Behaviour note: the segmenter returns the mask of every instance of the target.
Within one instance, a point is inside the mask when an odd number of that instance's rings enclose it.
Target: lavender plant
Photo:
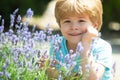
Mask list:
[[[40,56],[41,53],[48,49],[49,43],[48,45],[47,32],[50,32],[49,29],[44,31],[35,31],[35,25],[33,28],[32,32],[28,29],[29,22],[22,22],[22,20],[21,16],[16,13],[20,10],[18,9],[17,9],[11,14],[10,15],[10,29],[6,32],[4,32],[4,18],[3,20],[1,15],[0,19],[1,23],[0,30],[0,80],[45,80],[43,79],[47,80],[47,75],[46,77],[45,72],[44,70],[40,71],[39,68],[39,66],[37,62],[39,60]],[[28,9],[26,15],[28,21],[33,15],[33,11],[30,9]],[[48,46],[44,46],[44,44],[47,44]],[[53,36],[49,37],[49,38],[53,38],[51,37]],[[44,47],[44,50],[43,49]]]
[[[46,27],[46,30],[35,31],[36,26],[34,24],[31,32],[29,29],[29,18],[31,18],[34,14],[30,7],[27,11],[26,16],[27,20],[26,22],[22,22],[22,18],[21,15],[17,14],[19,10],[20,9],[16,9],[11,15],[10,13],[10,29],[6,32],[4,32],[4,18],[3,20],[1,15],[0,18],[1,23],[0,28],[0,80],[49,80],[49,77],[53,77],[53,80],[55,79],[60,80],[75,80],[73,79],[79,80],[83,80],[82,70],[81,66],[77,66],[79,67],[79,72],[77,75],[74,71],[74,67],[78,64],[76,63],[81,63],[85,60],[82,60],[78,61],[78,58],[80,58],[80,54],[83,49],[81,43],[79,43],[75,53],[74,54],[72,49],[68,52],[70,53],[65,56],[62,55],[62,52],[60,52],[60,60],[57,60],[55,56],[56,51],[59,51],[60,49],[60,45],[61,41],[60,39],[56,41],[55,38],[59,36],[59,34],[52,34],[52,29],[49,28],[49,23]],[[49,52],[49,44],[52,39],[54,42],[54,51],[52,56],[48,54]],[[86,65],[86,68],[88,68],[88,72],[87,70],[86,73],[89,73],[89,65]],[[56,70],[56,65],[59,65],[59,70]],[[51,75],[51,71],[53,71],[55,72],[53,73],[57,75]],[[94,48],[94,44],[91,45],[91,51],[93,46]],[[61,61],[64,57],[65,61]]]

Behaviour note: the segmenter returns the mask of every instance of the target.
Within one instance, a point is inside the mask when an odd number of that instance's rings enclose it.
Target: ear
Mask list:
[[[93,26],[94,26],[94,28],[98,30],[98,23],[96,21]]]

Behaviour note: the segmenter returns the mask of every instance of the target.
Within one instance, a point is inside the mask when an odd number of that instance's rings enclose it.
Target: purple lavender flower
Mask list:
[[[14,32],[12,29],[9,29],[9,35],[12,35]]]
[[[16,22],[19,23],[21,22],[21,15],[18,15]]]
[[[19,40],[19,38],[15,35],[13,35],[12,45],[13,43],[13,45],[17,45],[17,44]]]
[[[5,71],[7,69],[8,65],[4,64],[2,70]]]
[[[52,33],[53,29],[48,29],[47,34],[52,35]]]
[[[65,60],[66,62],[69,61],[70,57],[70,54],[68,54],[65,56]]]
[[[78,70],[81,71],[82,71],[82,67],[80,65]]]
[[[67,65],[69,70],[70,68],[72,70],[77,63],[74,61],[70,61]]]
[[[29,18],[31,18],[34,14],[34,12],[30,9],[32,8],[29,8],[26,13],[26,17]]]
[[[86,74],[88,74],[89,76],[90,66],[91,65],[87,64],[85,66],[86,70]]]
[[[59,46],[54,46],[54,52],[58,51],[60,49]]]
[[[3,72],[0,72],[0,77],[3,76]]]
[[[2,25],[3,27],[5,22],[3,18],[2,21],[1,25]]]
[[[59,45],[62,41],[62,40],[60,37],[57,41]]]
[[[74,51],[71,49],[69,51],[70,54],[73,54]]]
[[[2,33],[4,29],[4,19],[2,19],[2,22],[0,28],[0,33]]]
[[[0,14],[0,21],[2,17]]]
[[[17,15],[15,14],[20,10],[18,8],[14,10],[13,15]]]
[[[40,38],[37,38],[40,40],[38,41],[44,42],[46,38],[47,35],[43,32],[45,31],[41,31],[35,36]]]
[[[27,62],[27,67],[30,68],[32,67],[32,65],[30,61]]]
[[[47,51],[46,49],[44,52],[43,50],[43,55],[46,60],[48,58]]]
[[[17,63],[18,58],[14,57],[13,60],[14,63]]]
[[[16,29],[20,29],[20,27],[17,23],[15,26]]]
[[[21,61],[18,61],[18,67],[22,67],[23,65]]]
[[[63,59],[63,54],[61,50],[60,51],[60,58]]]
[[[77,52],[81,53],[83,50],[84,49],[81,42],[79,42],[76,49]]]
[[[73,60],[75,60],[75,59],[77,56],[77,54],[73,53],[75,54],[73,54],[69,57]]]
[[[11,62],[7,59],[6,58],[6,62],[3,66],[2,70],[5,71],[10,63]]]
[[[58,77],[58,80],[62,80],[62,77],[61,70]]]
[[[1,34],[4,30],[4,26],[0,26],[0,32]]]
[[[48,42],[50,42],[52,40],[51,37],[52,36],[48,36],[46,37]]]
[[[10,17],[10,28],[12,28],[14,26],[15,16],[16,15],[11,14]]]
[[[11,80],[11,76],[9,72],[5,72],[5,76],[6,76],[8,80]]]
[[[59,40],[55,40],[54,43],[54,52],[59,51],[61,47],[60,43],[62,42],[61,39],[57,39]]]
[[[95,55],[96,61],[99,57],[99,55]]]
[[[114,62],[112,67],[113,71],[114,74],[116,71],[116,62]]]
[[[10,64],[10,60],[8,58],[6,61],[6,65],[9,65]]]

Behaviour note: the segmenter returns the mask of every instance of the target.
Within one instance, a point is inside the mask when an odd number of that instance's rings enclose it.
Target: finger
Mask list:
[[[98,32],[97,29],[91,26],[87,28],[87,32],[93,35],[94,36],[98,36]]]

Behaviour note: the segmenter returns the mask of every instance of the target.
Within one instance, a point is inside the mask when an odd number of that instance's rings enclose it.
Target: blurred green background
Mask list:
[[[26,14],[26,10],[29,8],[31,8],[34,12],[34,16],[42,16],[48,5],[51,1],[54,1],[52,0],[1,0],[0,3],[0,16],[1,14],[3,19],[4,17],[5,21],[5,27],[6,25],[5,29],[6,31],[9,27],[8,28],[9,24],[9,17],[12,12],[17,8],[19,8],[19,14],[23,16]],[[120,8],[119,10],[120,6],[120,0],[102,0],[104,12],[103,17],[103,26],[101,32],[104,32],[106,34],[113,32],[120,32]]]
[[[0,16],[1,14],[3,19],[4,17],[5,21],[5,30],[6,32],[9,28],[9,26],[10,22],[9,24],[10,20],[10,14],[12,14],[12,13],[15,9],[19,8],[19,13],[22,17],[23,16],[25,15],[28,8],[31,8],[34,12],[34,16],[41,16],[45,10],[47,6],[47,4],[52,0],[1,0],[0,3]]]

